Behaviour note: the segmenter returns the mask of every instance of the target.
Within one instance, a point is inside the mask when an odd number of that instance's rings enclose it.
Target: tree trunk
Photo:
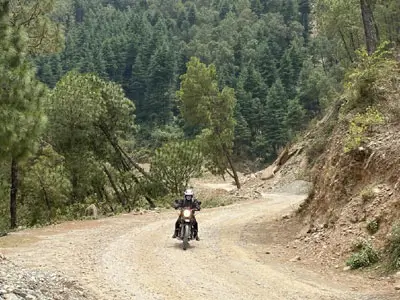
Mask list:
[[[365,38],[366,45],[368,54],[370,55],[376,50],[378,42],[378,35],[375,24],[372,9],[368,0],[360,0],[360,5],[364,28]]]
[[[75,172],[75,170],[73,170],[72,175],[71,181],[72,189],[71,197],[70,202],[72,204],[76,203],[78,199],[78,178]]]
[[[112,213],[116,212],[115,211],[112,205],[112,201],[111,201],[107,192],[104,187],[103,185],[101,188],[101,189],[103,193],[107,203]]]
[[[354,62],[350,51],[345,39],[345,37],[342,31],[340,29],[338,30],[342,40],[344,46],[349,59],[352,64]]]
[[[106,174],[112,187],[114,190],[118,199],[123,206],[125,207],[126,203],[126,201],[121,195],[118,189],[116,184],[113,179],[111,174],[107,168],[105,167],[107,166],[103,166],[104,171]]]
[[[18,182],[18,166],[17,162],[15,158],[12,158],[11,165],[11,178],[10,199],[10,228],[12,229],[16,228],[17,224],[17,202]]]
[[[149,174],[124,151],[120,146],[117,141],[114,140],[107,131],[106,129],[105,129],[101,126],[99,126],[105,136],[113,147],[116,152],[120,154],[121,157],[125,157],[134,168],[138,171],[145,177],[150,180],[152,180],[152,179]]]
[[[44,198],[45,198],[45,202],[48,210],[48,220],[51,221],[52,215],[52,209],[50,200],[48,196],[47,191],[43,182],[39,176],[39,183],[40,183]]]
[[[125,166],[124,158],[138,171],[146,178],[150,181],[154,181],[154,179],[137,163],[119,146],[118,142],[113,139],[105,128],[101,126],[98,127],[101,129],[105,136],[113,147],[114,149],[120,156]],[[147,195],[144,195],[145,199],[146,199],[150,206],[150,208],[155,208],[155,204],[151,198]],[[139,184],[139,182],[138,178],[134,181]],[[135,177],[132,173],[132,175],[135,180]]]
[[[223,151],[225,152],[225,155],[228,161],[230,167],[232,171],[232,174],[230,174],[233,178],[235,182],[237,189],[240,189],[241,187],[241,186],[237,173],[236,168],[234,166],[230,156],[226,148],[227,147],[223,147]]]

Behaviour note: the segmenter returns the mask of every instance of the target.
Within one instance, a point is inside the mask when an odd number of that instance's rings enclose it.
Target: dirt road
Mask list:
[[[0,240],[0,250],[13,261],[28,266],[50,270],[59,270],[80,283],[99,299],[181,299],[185,297],[192,299],[349,299],[395,299],[373,295],[372,288],[359,281],[356,292],[342,280],[330,277],[323,278],[320,274],[302,269],[294,263],[281,264],[276,262],[263,262],[258,259],[260,253],[266,249],[260,244],[252,244],[243,239],[243,227],[250,229],[249,223],[255,223],[290,211],[302,201],[303,196],[265,195],[265,198],[219,208],[202,210],[198,216],[201,242],[192,242],[188,250],[183,251],[180,242],[171,238],[174,223],[177,216],[176,211],[170,211],[140,215],[126,215],[95,221],[65,223],[56,226],[16,233]],[[14,241],[20,245],[13,245]]]

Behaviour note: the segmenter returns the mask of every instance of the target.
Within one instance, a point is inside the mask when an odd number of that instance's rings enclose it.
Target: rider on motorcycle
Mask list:
[[[193,211],[193,230],[194,238],[198,241],[200,240],[198,236],[198,224],[194,215],[194,211],[200,211],[201,207],[200,206],[201,202],[194,198],[194,194],[192,190],[191,189],[187,189],[184,193],[184,199],[176,200],[174,206],[175,210],[176,209],[187,207],[190,207]],[[175,224],[175,230],[173,235],[172,238],[176,238],[178,236],[179,230],[180,221],[180,217],[179,215],[178,219]]]

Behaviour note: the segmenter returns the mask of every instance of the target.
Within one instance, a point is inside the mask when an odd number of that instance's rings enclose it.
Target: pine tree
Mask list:
[[[64,38],[61,28],[50,15],[53,13],[56,0],[21,0],[17,1],[11,0],[10,11],[9,23],[15,28],[23,27],[27,38],[27,50],[30,54],[35,55],[45,53],[53,53],[61,49],[63,44]]]
[[[310,20],[309,16],[311,11],[310,5],[310,1],[308,0],[300,0],[299,3],[299,9],[301,16],[300,15],[301,20],[300,21],[304,29],[303,37],[304,37],[306,43],[308,43],[309,39],[310,31],[311,31],[310,26]]]
[[[172,91],[174,87],[174,72],[175,68],[174,64],[175,60],[172,52],[165,42],[160,48],[158,48],[152,57],[149,65],[148,76],[146,83],[145,101],[143,106],[142,117],[141,119],[150,123],[164,125],[168,124],[172,119]]]
[[[300,103],[298,98],[296,98],[289,101],[288,106],[287,113],[285,117],[285,126],[288,130],[290,139],[293,138],[295,133],[300,132],[304,127],[305,122],[306,112],[302,105]]]
[[[267,42],[263,42],[258,48],[257,51],[258,57],[257,62],[258,69],[266,86],[269,87],[274,83],[277,77],[277,71],[275,58],[273,56],[271,52]]]
[[[26,34],[22,28],[17,29],[9,26],[9,1],[3,1],[0,6],[0,40],[2,41],[0,45],[0,83],[1,87],[0,92],[0,157],[11,161],[10,222],[11,229],[17,227],[17,203],[18,181],[18,164],[34,148],[36,140],[41,131],[44,122],[44,118],[41,105],[45,92],[44,86],[35,79],[35,72],[29,63],[26,54],[28,51],[28,46]]]
[[[284,87],[280,79],[278,79],[269,90],[265,107],[263,114],[263,130],[265,139],[273,152],[273,154],[277,155],[280,147],[282,147],[287,141],[287,129],[285,125],[285,117],[287,109],[287,97],[285,92]]]

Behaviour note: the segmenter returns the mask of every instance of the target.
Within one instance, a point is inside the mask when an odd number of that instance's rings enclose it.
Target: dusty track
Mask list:
[[[322,278],[320,274],[301,269],[294,264],[283,264],[262,262],[258,259],[260,251],[265,251],[260,244],[251,244],[244,240],[242,235],[245,225],[279,215],[291,210],[302,201],[302,196],[265,195],[265,198],[221,208],[202,210],[198,217],[201,241],[192,243],[187,251],[181,250],[181,242],[171,239],[173,224],[176,218],[176,212],[170,211],[140,215],[127,215],[96,221],[68,223],[36,230],[28,230],[14,234],[0,240],[0,247],[8,247],[1,250],[13,261],[31,267],[62,271],[68,276],[78,281],[99,299],[180,299],[188,296],[192,299],[364,299],[395,299],[387,297],[373,295],[373,291],[360,281],[355,292],[349,286],[333,278]],[[14,246],[14,239],[19,245]],[[26,243],[20,243],[26,239]]]

